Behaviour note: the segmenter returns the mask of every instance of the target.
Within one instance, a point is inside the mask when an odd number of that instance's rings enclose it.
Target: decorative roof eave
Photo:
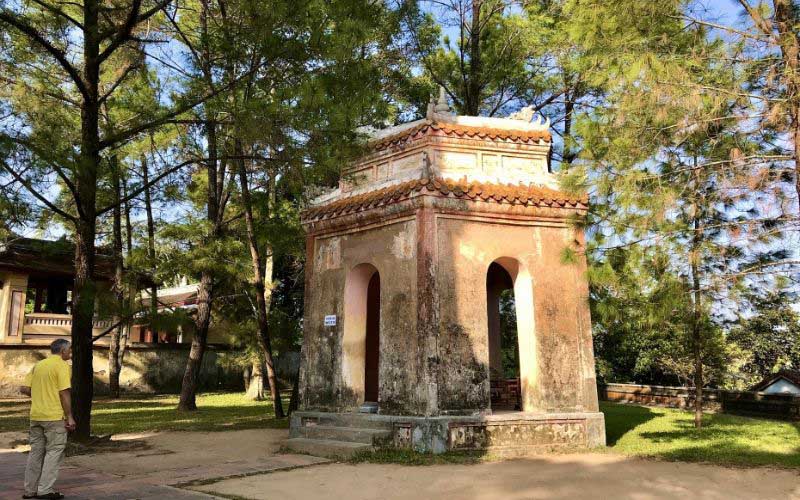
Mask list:
[[[497,141],[509,141],[532,144],[550,143],[552,139],[550,132],[546,130],[522,131],[500,129],[484,127],[475,127],[443,122],[436,122],[426,119],[417,125],[401,131],[396,134],[373,140],[370,144],[371,151],[380,151],[419,139],[426,136],[432,136],[466,138]]]
[[[544,187],[529,185],[517,185],[485,184],[467,180],[456,181],[438,178],[424,178],[405,182],[377,190],[336,200],[324,205],[309,208],[302,213],[303,223],[322,220],[358,212],[410,198],[424,191],[433,194],[467,200],[540,207],[584,209],[588,208],[588,198],[584,195],[579,197]]]

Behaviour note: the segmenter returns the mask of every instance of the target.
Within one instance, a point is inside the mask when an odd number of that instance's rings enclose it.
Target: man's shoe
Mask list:
[[[36,494],[23,494],[22,497],[24,499],[32,499],[36,498]]]
[[[40,499],[55,500],[59,500],[64,498],[64,495],[59,492],[54,491],[54,492],[49,493],[40,495],[37,495],[32,498]]]

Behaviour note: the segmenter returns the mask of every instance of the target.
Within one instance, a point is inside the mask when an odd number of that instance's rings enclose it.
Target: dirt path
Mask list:
[[[251,430],[216,432],[173,432],[142,434],[123,434],[114,436],[115,440],[131,440],[144,441],[149,449],[131,452],[76,456],[67,459],[67,464],[127,476],[149,475],[155,472],[248,462],[275,455],[286,438],[287,431],[279,429],[251,429]]]
[[[403,466],[366,464],[362,465],[331,464],[224,481],[193,488],[199,491],[253,499],[279,499],[283,500],[347,498],[351,500],[383,499],[472,499],[477,500],[514,499],[567,499],[606,498],[640,500],[671,498],[724,499],[800,499],[800,472],[766,469],[736,469],[705,465],[651,461],[601,454],[577,454],[548,456],[472,465]]]
[[[287,436],[287,430],[267,429],[254,429],[239,431],[213,432],[176,432],[145,434],[125,434],[114,436],[113,441],[136,442],[135,448],[127,444],[128,451],[110,452],[68,457],[63,464],[57,487],[71,498],[111,499],[132,498],[160,499],[167,498],[209,498],[206,494],[178,488],[188,483],[249,474],[256,474],[320,463],[326,460],[308,456],[275,454]],[[27,447],[24,433],[0,433],[0,500],[15,499],[21,497]],[[126,448],[126,443],[121,443],[120,448]]]

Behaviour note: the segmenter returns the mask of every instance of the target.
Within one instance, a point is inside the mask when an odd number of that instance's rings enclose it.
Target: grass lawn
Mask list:
[[[703,462],[725,465],[746,466],[766,466],[796,468],[800,467],[800,423],[794,423],[721,414],[708,414],[704,416],[704,427],[698,431],[694,427],[693,413],[677,409],[644,407],[632,405],[609,403],[601,403],[601,409],[605,415],[608,447],[601,452],[676,461]],[[399,463],[410,465],[430,465],[446,463],[472,463],[496,459],[497,455],[477,453],[446,453],[442,455],[425,455],[404,450],[381,450],[371,453],[359,453],[350,462]]]
[[[698,431],[694,427],[693,413],[676,409],[647,407],[602,402],[600,410],[605,414],[607,445],[601,452],[674,461],[703,462],[722,465],[745,466],[767,466],[793,468],[800,468],[800,423],[795,423],[722,414],[705,414],[704,427]],[[425,455],[404,450],[380,450],[376,452],[356,454],[350,461],[356,463],[364,462],[379,463],[400,463],[408,465],[430,465],[446,463],[472,463],[496,459],[497,455],[477,453],[446,453],[442,455]]]
[[[764,465],[795,468],[800,467],[800,423],[795,423],[722,414],[708,414],[704,416],[702,430],[695,429],[691,412],[673,409],[645,407],[601,402],[601,409],[605,415],[608,451],[631,456],[649,457],[670,460],[749,466]]]
[[[94,402],[92,413],[92,433],[97,435],[152,431],[218,431],[257,428],[288,428],[288,419],[277,420],[272,417],[272,403],[264,401],[253,401],[245,399],[243,393],[210,393],[197,395],[198,410],[193,412],[181,412],[177,410],[178,395],[149,395],[127,396],[118,400],[98,399]],[[27,430],[29,405],[26,401],[0,401],[0,432]],[[284,409],[289,405],[285,400]]]

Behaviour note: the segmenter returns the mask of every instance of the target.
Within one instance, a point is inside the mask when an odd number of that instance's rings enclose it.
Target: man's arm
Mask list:
[[[71,393],[70,388],[59,391],[59,395],[62,408],[66,417],[65,427],[71,431],[75,429],[75,422],[72,415],[71,408]]]
[[[28,386],[20,386],[20,388],[19,389],[22,394],[29,397],[31,396],[31,388]]]

